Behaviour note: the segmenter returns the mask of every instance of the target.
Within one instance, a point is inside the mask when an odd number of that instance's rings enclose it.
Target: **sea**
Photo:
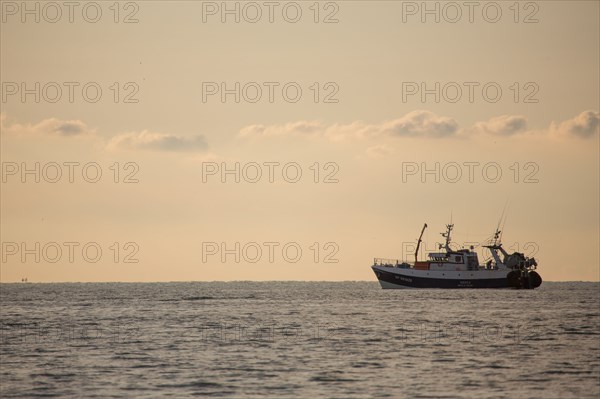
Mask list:
[[[600,398],[600,284],[583,282],[545,282],[535,290],[382,290],[376,282],[247,282],[229,282],[0,284],[0,397],[141,398],[147,397],[324,398]]]

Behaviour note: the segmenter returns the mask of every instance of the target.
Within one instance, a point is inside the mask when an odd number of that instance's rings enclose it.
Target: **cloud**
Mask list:
[[[550,130],[561,135],[572,136],[583,138],[589,138],[595,135],[599,132],[600,120],[600,113],[596,111],[585,111],[571,119],[564,121],[560,124],[556,123],[552,123]]]
[[[340,140],[347,137],[364,138],[393,137],[416,137],[437,138],[448,137],[457,133],[459,128],[458,124],[454,119],[447,117],[439,116],[429,111],[417,110],[396,119],[382,122],[378,124],[367,124],[361,121],[357,121],[344,125],[335,124],[326,129],[325,135],[334,140]]]
[[[511,136],[517,134],[527,132],[527,119],[523,116],[516,116],[502,115],[504,116],[495,117],[483,122],[477,122],[474,126],[474,130],[477,132],[481,132],[495,135],[506,136]]]
[[[145,130],[141,132],[133,132],[121,134],[114,137],[108,143],[107,148],[111,150],[119,149],[123,150],[147,150],[171,152],[200,152],[208,149],[208,145],[203,135],[198,135],[189,137],[179,136],[171,134],[157,133]]]
[[[349,124],[333,124],[328,126],[318,121],[300,121],[291,123],[267,126],[263,125],[250,125],[240,130],[239,137],[295,136],[306,137],[326,137],[333,141],[338,141],[350,137],[362,139],[363,138],[387,136],[394,137],[426,137],[437,138],[451,136],[458,132],[458,123],[452,118],[439,116],[429,111],[419,110],[406,114],[400,118],[376,124],[368,124],[361,121],[355,121]]]
[[[95,134],[97,130],[89,128],[84,122],[77,120],[62,120],[54,117],[43,120],[35,124],[30,123],[24,124],[16,123],[9,123],[6,113],[0,113],[0,126],[3,136],[23,137],[39,135],[44,135],[48,137],[87,137],[95,141],[97,146],[110,150],[120,149],[131,150],[149,150],[171,152],[202,152],[208,149],[207,141],[203,135],[197,135],[188,137],[147,131],[122,133],[113,137],[106,142],[103,138]]]
[[[410,136],[433,137],[446,137],[455,134],[458,130],[458,124],[454,119],[447,117],[440,117],[429,111],[419,110],[405,115],[401,118],[384,123],[381,127],[384,132],[394,136]]]
[[[393,148],[390,147],[386,145],[376,145],[370,147],[366,149],[366,153],[369,158],[382,158],[393,154],[394,152]]]
[[[443,116],[439,116],[429,110],[416,110],[396,119],[370,124],[359,120],[346,124],[335,124],[327,125],[318,121],[300,121],[292,123],[269,125],[250,125],[240,130],[239,137],[249,138],[286,137],[308,137],[325,138],[335,142],[350,139],[371,139],[411,137],[418,138],[440,138],[451,137],[464,138],[476,134],[486,134],[502,137],[509,137],[525,135],[538,135],[547,137],[554,134],[570,137],[592,137],[598,133],[600,124],[600,114],[595,111],[586,111],[571,119],[560,123],[553,122],[549,127],[533,130],[529,128],[527,117],[520,115],[502,115],[478,122],[470,127],[461,128],[455,119]],[[368,152],[368,156],[382,156],[384,150],[372,146]]]
[[[324,126],[320,122],[312,121],[300,121],[279,125],[272,125],[268,126],[262,125],[252,125],[242,128],[239,134],[242,137],[256,137],[279,136],[307,136],[316,134],[323,130]]]
[[[51,118],[45,119],[36,124],[21,124],[17,123],[7,124],[8,119],[5,113],[0,116],[0,125],[3,134],[26,135],[54,135],[66,137],[89,135],[95,132],[95,129],[91,129],[83,122],[79,120],[63,120],[56,118]]]
[[[66,136],[70,136],[84,133],[86,130],[86,125],[79,121],[66,121],[68,122],[61,123],[56,126],[53,131]]]

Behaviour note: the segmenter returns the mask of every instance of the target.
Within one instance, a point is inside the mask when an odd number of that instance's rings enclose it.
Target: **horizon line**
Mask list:
[[[241,283],[245,282],[254,283],[280,283],[284,282],[297,283],[346,283],[359,282],[357,283],[367,282],[378,283],[378,280],[173,280],[169,281],[36,281],[18,281],[6,282],[0,281],[0,284],[76,284],[106,284],[111,283],[134,284],[148,284],[171,283]],[[544,283],[600,283],[600,280],[545,280]]]

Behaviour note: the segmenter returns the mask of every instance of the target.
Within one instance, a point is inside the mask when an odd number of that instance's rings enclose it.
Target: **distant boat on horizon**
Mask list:
[[[424,231],[428,227],[425,222],[417,243],[414,262],[410,262],[388,259],[374,258],[374,264],[371,266],[383,289],[412,288],[499,288],[532,289],[539,287],[542,283],[542,277],[536,272],[537,264],[535,258],[528,258],[523,253],[515,252],[509,255],[504,249],[500,241],[501,233],[498,226],[494,234],[492,243],[482,246],[489,250],[493,259],[483,265],[479,264],[478,256],[472,245],[469,249],[452,250],[450,246],[453,223],[446,225],[446,233],[441,233],[445,240],[445,245],[440,247],[444,252],[429,253],[427,261],[418,261],[418,253]]]

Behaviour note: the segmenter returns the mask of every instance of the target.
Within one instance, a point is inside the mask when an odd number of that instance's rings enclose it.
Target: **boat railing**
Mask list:
[[[374,265],[377,266],[390,267],[409,268],[413,267],[413,262],[408,262],[397,259],[375,258],[374,259]]]

